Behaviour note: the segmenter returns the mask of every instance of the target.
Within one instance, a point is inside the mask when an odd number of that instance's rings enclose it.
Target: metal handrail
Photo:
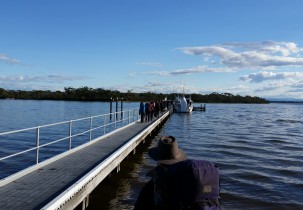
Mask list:
[[[103,129],[103,134],[99,135],[97,138],[101,136],[106,134],[106,128],[112,126],[110,131],[117,130],[119,122],[121,124],[120,128],[125,126],[135,121],[139,121],[138,109],[131,109],[133,110],[128,110],[93,116],[66,121],[49,124],[28,128],[0,133],[0,137],[6,135],[14,134],[23,132],[28,131],[32,131],[36,130],[36,144],[35,146],[25,150],[4,156],[5,157],[0,157],[0,161],[8,159],[31,151],[36,150],[36,164],[40,163],[39,162],[39,158],[40,148],[41,148],[69,139],[69,148],[68,150],[72,149],[72,144],[73,138],[89,133],[88,141],[92,141],[96,138],[92,139],[93,133],[94,131]],[[41,137],[40,130],[44,128],[53,126],[64,125],[64,124],[68,125],[69,129],[68,135],[58,139],[42,144],[40,143]],[[76,122],[84,121],[89,119],[89,129],[76,133],[72,132],[78,129],[74,128],[71,126]],[[94,120],[98,118],[101,119],[102,125],[99,124],[95,127],[93,127]],[[110,116],[115,116],[112,121]],[[119,116],[121,116],[119,120]]]

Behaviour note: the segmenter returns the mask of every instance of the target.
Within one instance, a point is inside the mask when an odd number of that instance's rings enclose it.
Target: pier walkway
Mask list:
[[[97,139],[64,153],[34,167],[31,172],[24,175],[20,175],[4,184],[0,184],[0,209],[28,210],[39,209],[74,209],[82,202],[84,209],[87,205],[88,201],[88,196],[97,185],[113,171],[120,171],[120,164],[130,153],[134,153],[138,144],[145,141],[144,139],[170,115],[170,112],[166,112],[160,117],[155,119],[151,122],[143,123],[137,121],[133,123],[107,134]]]

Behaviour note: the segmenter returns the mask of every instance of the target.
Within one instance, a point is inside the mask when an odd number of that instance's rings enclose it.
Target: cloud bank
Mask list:
[[[246,75],[240,77],[240,80],[244,81],[248,81],[252,83],[259,83],[263,82],[267,80],[278,80],[293,79],[297,80],[298,79],[302,79],[303,77],[303,73],[301,72],[277,72],[279,73],[272,72],[268,72],[262,71],[264,72],[253,73]]]
[[[247,43],[240,43],[236,42],[217,45],[195,47],[191,47],[177,48],[185,54],[201,56],[207,58],[212,57],[219,60],[220,64],[228,68],[239,69],[251,69],[253,70],[258,69],[265,70],[283,66],[303,66],[303,59],[300,54],[303,50],[302,48],[298,48],[296,44],[292,42],[285,42],[263,41],[265,42]]]
[[[262,92],[265,94],[277,95],[283,92],[287,95],[292,92],[301,93],[303,89],[302,85],[303,79],[303,72],[300,70],[303,65],[303,48],[298,47],[296,43],[290,42],[262,41],[264,42],[246,42],[248,43],[235,42],[203,46],[199,46],[176,48],[178,50],[187,55],[197,56],[201,57],[201,64],[193,67],[170,70],[145,72],[149,74],[161,76],[179,76],[192,74],[213,73],[237,73],[236,78],[243,82],[248,82],[252,84],[248,86],[237,86],[236,90],[229,89],[228,85],[224,87],[224,90],[238,92],[242,92],[248,94],[253,94],[256,92]],[[240,76],[239,74],[245,71],[260,71]],[[236,84],[239,82],[230,82],[230,84]],[[211,87],[214,89],[220,89],[220,87]],[[296,68],[296,72],[292,70]]]
[[[211,72],[218,73],[224,73],[238,72],[244,70],[261,70],[263,71],[276,70],[282,67],[299,67],[303,66],[303,55],[302,57],[303,48],[299,48],[296,44],[297,43],[289,42],[262,41],[264,42],[258,42],[244,43],[236,42],[206,46],[201,46],[177,48],[177,50],[189,55],[200,56],[202,57],[201,62],[205,63],[202,65],[186,68],[172,70],[152,71],[144,73],[161,76],[168,76],[175,75],[173,76],[192,74]]]

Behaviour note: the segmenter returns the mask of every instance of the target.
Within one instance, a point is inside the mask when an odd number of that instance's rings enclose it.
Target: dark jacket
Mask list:
[[[135,206],[135,210],[147,209],[166,210],[211,210],[217,210],[221,209],[219,199],[220,185],[218,168],[215,165],[208,161],[202,160],[185,160],[174,164],[168,165],[159,164],[153,171],[153,179],[146,184],[141,191]]]
[[[145,107],[143,102],[140,103],[139,114],[144,114],[145,110]]]
[[[154,187],[153,180],[151,180],[147,182],[141,190],[134,207],[134,210],[153,210],[154,208]]]

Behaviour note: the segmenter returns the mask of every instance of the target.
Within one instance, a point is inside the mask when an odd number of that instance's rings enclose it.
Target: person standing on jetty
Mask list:
[[[159,139],[157,147],[148,150],[149,156],[157,162],[157,166],[146,175],[151,175],[152,179],[145,184],[140,193],[134,207],[134,210],[214,210],[221,210],[219,199],[220,184],[219,183],[219,173],[217,167],[208,161],[202,160],[187,160],[184,151],[178,148],[178,144],[174,136],[164,136]]]
[[[153,120],[154,112],[154,103],[151,101],[149,104],[149,110],[150,120],[152,121]]]
[[[145,122],[149,122],[150,119],[150,115],[149,117],[150,114],[149,109],[149,104],[147,101],[145,104]]]
[[[143,102],[141,102],[140,105],[139,111],[139,115],[141,115],[141,123],[145,122],[144,121],[145,115],[145,107]]]
[[[155,117],[159,117],[160,115],[160,105],[159,101],[156,101],[155,104],[155,108],[154,106],[155,112]]]

